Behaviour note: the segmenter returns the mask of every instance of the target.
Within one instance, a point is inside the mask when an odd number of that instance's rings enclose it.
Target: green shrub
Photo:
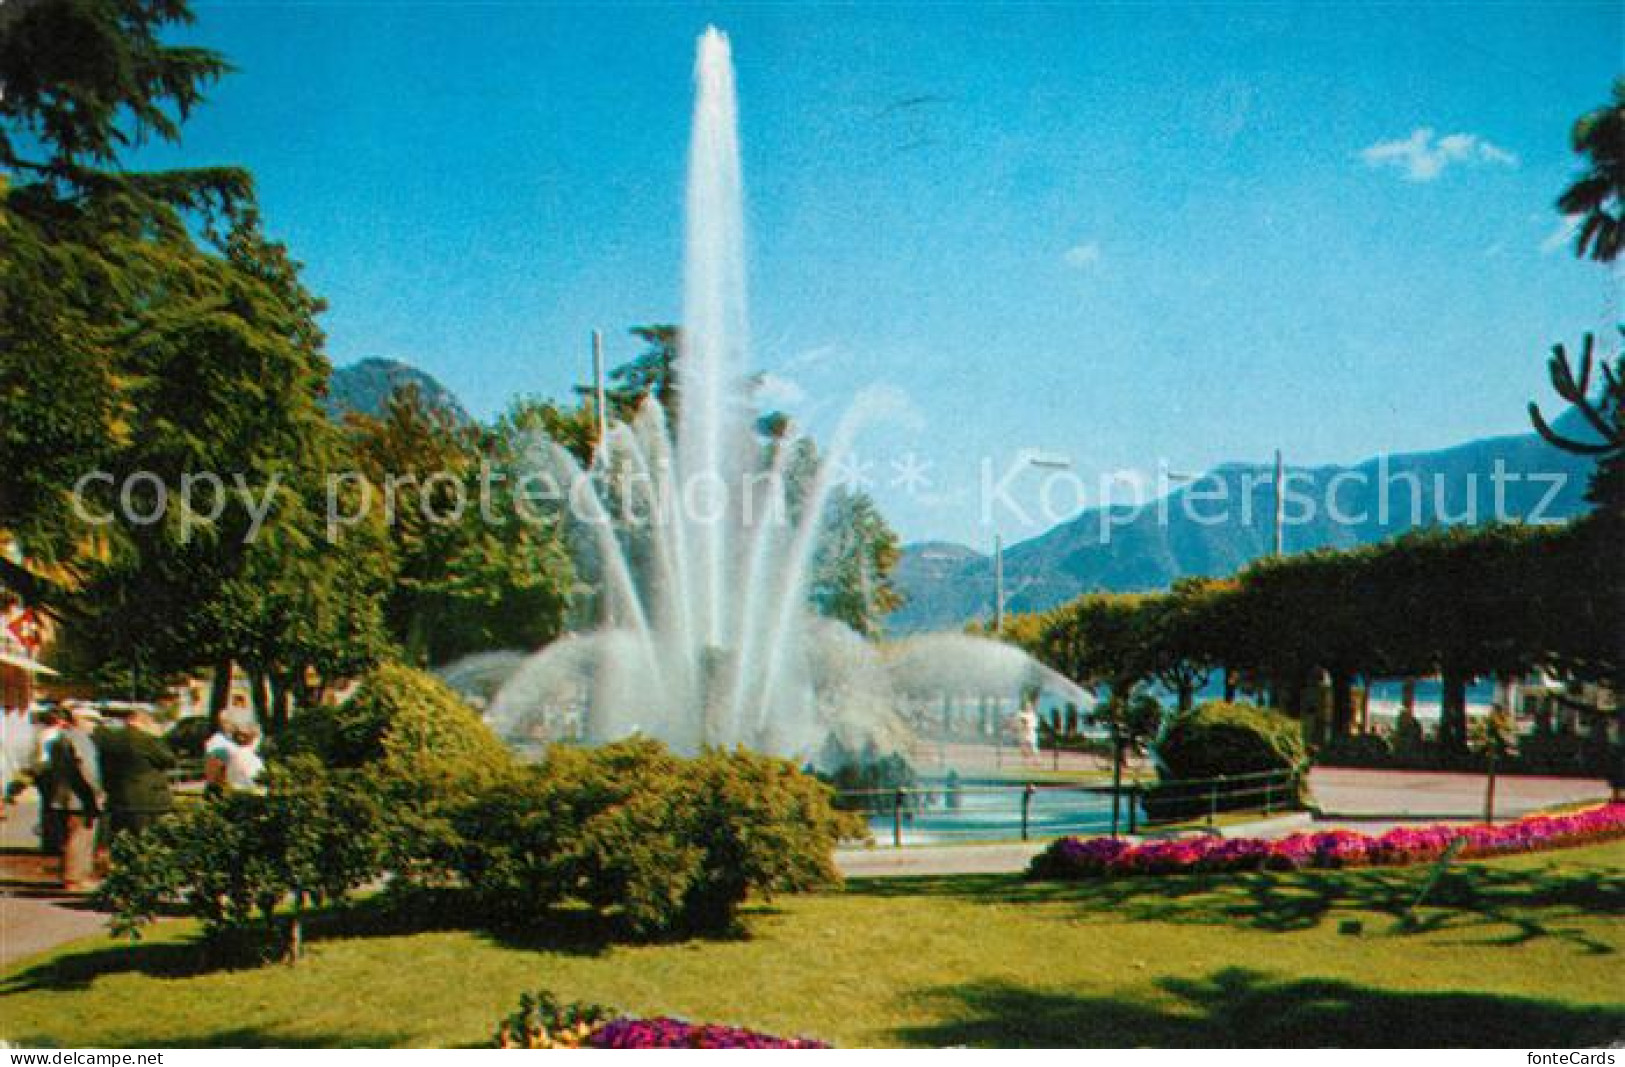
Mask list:
[[[194,805],[135,834],[120,835],[112,844],[113,867],[100,892],[101,903],[111,911],[113,933],[134,936],[167,909],[178,907],[199,921],[207,947],[235,956],[246,953],[297,958],[301,939],[301,918],[308,907],[338,901],[382,874],[388,837],[388,814],[368,784],[354,773],[330,772],[309,756],[271,767],[267,793],[231,793]]]
[[[279,751],[311,753],[334,768],[367,768],[387,794],[397,802],[436,806],[475,794],[513,773],[515,758],[470,706],[432,675],[397,664],[385,664],[366,676],[350,699],[335,709],[308,712],[296,718],[287,736],[279,741]]]
[[[839,882],[831,854],[841,835],[855,832],[854,820],[831,807],[829,789],[784,760],[742,752],[712,751],[691,760],[676,756],[654,741],[635,739],[588,750],[555,746],[539,766],[521,771],[457,813],[452,864],[467,884],[481,913],[503,920],[533,922],[548,909],[564,903],[584,904],[639,937],[725,928],[748,895],[802,891]]]
[[[1153,747],[1159,768],[1166,779],[1198,779],[1301,768],[1308,760],[1297,722],[1280,712],[1247,704],[1212,701],[1173,717]]]
[[[1315,754],[1317,762],[1330,765],[1363,767],[1388,765],[1393,760],[1393,751],[1387,738],[1377,733],[1359,733],[1333,738]]]
[[[1423,727],[1414,712],[1409,708],[1404,708],[1396,721],[1393,740],[1391,747],[1394,755],[1401,760],[1415,760],[1423,757],[1427,746]]]
[[[852,749],[831,735],[824,748],[819,762],[829,770],[817,774],[818,778],[830,785],[835,792],[835,806],[848,811],[890,812],[894,807],[896,790],[915,790],[919,784],[914,768],[902,754],[894,753],[884,755],[872,740],[861,749]]]
[[[1227,788],[1181,786],[1176,783],[1279,771],[1291,778],[1271,793],[1272,807],[1302,802],[1308,758],[1298,722],[1277,711],[1248,704],[1213,701],[1169,718],[1153,749],[1161,784],[1147,791],[1144,802],[1148,815],[1155,820],[1175,819],[1208,812],[1264,806],[1264,795],[1249,792],[1246,782]]]
[[[216,730],[213,716],[201,715],[179,719],[165,734],[164,741],[180,759],[201,760],[208,740]]]

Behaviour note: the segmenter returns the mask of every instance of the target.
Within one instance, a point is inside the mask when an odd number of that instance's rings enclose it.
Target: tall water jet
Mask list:
[[[682,564],[694,579],[691,590],[694,619],[709,646],[720,647],[734,636],[725,585],[732,556],[730,498],[739,471],[733,460],[739,434],[738,394],[748,336],[744,260],[743,200],[736,95],[729,38],[712,26],[700,38],[695,70],[696,93],[688,166],[684,270],[683,331],[678,369],[679,410],[678,463],[685,497],[686,549]]]
[[[980,645],[979,668],[961,680],[983,698],[996,689],[1014,698],[1035,676],[1016,649],[966,637],[944,645],[902,643],[888,661],[850,628],[813,614],[808,591],[831,483],[828,473],[873,405],[860,400],[838,428],[822,466],[808,461],[814,451],[793,436],[759,437],[750,414],[744,220],[736,92],[728,38],[712,27],[699,39],[686,201],[683,324],[676,371],[676,429],[657,400],[647,400],[630,422],[611,423],[587,465],[552,441],[535,441],[530,460],[558,480],[570,505],[579,563],[596,578],[601,619],[595,632],[569,635],[528,657],[483,659],[447,676],[488,688],[492,670],[508,670],[487,711],[492,726],[519,745],[543,744],[560,738],[606,741],[636,733],[657,737],[681,751],[735,743],[810,760],[833,738],[848,749],[904,750],[912,737],[898,709],[922,700],[934,657],[963,662]]]

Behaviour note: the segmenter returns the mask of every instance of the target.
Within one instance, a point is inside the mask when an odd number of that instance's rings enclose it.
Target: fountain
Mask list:
[[[682,345],[678,359],[675,433],[661,404],[649,399],[630,422],[611,423],[587,468],[554,442],[537,441],[529,459],[560,483],[569,499],[582,567],[596,579],[602,622],[595,632],[566,636],[532,655],[490,654],[448,670],[447,677],[490,696],[487,717],[497,731],[520,745],[567,737],[596,743],[641,732],[683,751],[733,744],[813,759],[831,737],[850,749],[904,750],[910,741],[893,665],[909,699],[923,699],[934,667],[952,664],[954,692],[1014,698],[1027,683],[1055,681],[1019,650],[963,636],[897,643],[885,654],[845,626],[814,614],[808,600],[809,578],[834,467],[857,427],[878,408],[862,397],[834,436],[824,462],[806,470],[807,450],[791,435],[764,441],[754,430],[746,371],[748,343],[741,171],[733,71],[728,38],[712,27],[699,40],[687,194]]]

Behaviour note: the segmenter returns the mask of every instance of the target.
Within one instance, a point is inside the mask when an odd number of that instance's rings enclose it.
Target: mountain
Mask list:
[[[338,420],[351,411],[375,417],[383,414],[388,397],[399,387],[415,384],[426,403],[431,407],[448,411],[461,422],[472,421],[455,395],[430,374],[403,362],[382,358],[368,358],[333,371],[329,380],[329,390],[324,402],[330,418]]]
[[[1380,456],[1354,466],[1288,467],[1283,546],[1288,553],[1326,546],[1345,547],[1385,540],[1415,526],[1488,521],[1496,517],[1544,522],[1570,518],[1587,510],[1584,495],[1594,461],[1557,449],[1533,433],[1493,437],[1438,451]],[[1226,576],[1270,550],[1273,533],[1273,469],[1267,464],[1225,463],[1140,509],[1089,510],[1003,553],[1008,609],[1015,612],[1044,610],[1088,591],[1160,590],[1184,575]],[[887,620],[894,633],[960,628],[967,621],[988,616],[994,592],[991,557],[961,545],[932,542],[905,546],[895,577],[906,603]],[[1574,437],[1585,437],[1576,412],[1568,412],[1555,428]]]

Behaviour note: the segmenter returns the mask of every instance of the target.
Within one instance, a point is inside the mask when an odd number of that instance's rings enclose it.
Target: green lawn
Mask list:
[[[526,987],[548,986],[563,996],[818,1037],[843,1045],[1221,1045],[1232,1044],[1577,1046],[1625,1039],[1620,953],[1625,947],[1625,843],[1462,866],[1444,879],[1408,931],[1395,918],[1427,875],[1425,868],[1032,885],[1004,876],[856,882],[840,893],[782,901],[748,915],[748,937],[671,945],[614,948],[541,935],[525,940],[462,932],[318,936],[300,966],[199,973],[182,923],[138,947],[84,942],[27,963],[0,980],[0,1038],[67,1045],[322,1044],[479,1044]]]

